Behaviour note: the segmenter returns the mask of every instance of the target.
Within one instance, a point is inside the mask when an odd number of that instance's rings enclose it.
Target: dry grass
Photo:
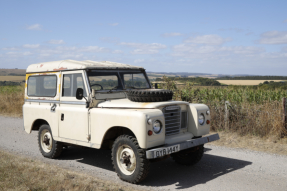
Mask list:
[[[229,115],[226,121],[225,118],[225,112],[224,105],[216,104],[209,105],[211,112],[211,116],[212,120],[211,125],[212,130],[217,131],[234,132],[241,136],[245,136],[250,135],[259,137],[265,140],[269,138],[280,140],[282,138],[287,135],[287,128],[286,130],[283,123],[282,112],[282,103],[277,101],[272,102],[267,102],[263,104],[257,105],[259,104],[242,103],[241,105],[235,105],[235,104],[231,107],[229,107]]]
[[[47,191],[51,190],[52,191],[56,190],[67,191],[79,190],[83,191],[100,190],[118,191],[121,190],[134,190],[134,188],[130,188],[110,182],[106,181],[87,175],[74,172],[51,165],[38,161],[14,155],[0,150],[0,190],[14,190]]]
[[[6,81],[19,82],[23,82],[21,81],[25,80],[25,76],[0,76],[0,81]]]
[[[269,81],[271,80],[216,80],[219,82],[223,84],[230,85],[259,85],[259,84],[264,82],[265,81]],[[277,82],[281,81],[283,80],[273,80],[271,81]]]
[[[24,103],[24,87],[20,86],[9,86],[11,87],[3,86],[5,87],[0,87],[0,114],[3,115],[7,115],[17,117],[22,116],[22,107]]]
[[[219,133],[220,139],[220,140],[209,143],[210,144],[214,145],[230,147],[235,148],[240,148],[258,151],[263,152],[282,155],[287,155],[287,138],[278,139],[274,137],[266,137],[263,139],[259,137],[249,135],[243,136],[238,135],[238,133],[226,132],[216,132]]]

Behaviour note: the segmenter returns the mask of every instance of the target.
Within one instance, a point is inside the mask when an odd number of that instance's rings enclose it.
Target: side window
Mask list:
[[[84,84],[83,78],[81,73],[78,73],[74,74],[64,74],[63,77],[62,95],[62,97],[76,97],[76,92],[77,88],[83,88],[84,92],[84,96],[86,97],[87,96]]]
[[[28,96],[41,97],[54,97],[56,96],[57,88],[57,79],[56,75],[48,75],[42,76],[39,75],[35,76],[30,76],[28,80],[27,87],[27,92]]]

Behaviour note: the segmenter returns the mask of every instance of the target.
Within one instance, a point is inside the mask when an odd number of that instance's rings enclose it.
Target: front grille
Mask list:
[[[163,111],[165,119],[165,125],[166,135],[178,134],[180,132],[181,122],[181,110],[179,106],[168,106],[163,109]]]

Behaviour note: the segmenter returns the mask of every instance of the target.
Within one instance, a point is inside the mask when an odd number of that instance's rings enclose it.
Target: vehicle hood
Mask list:
[[[183,104],[187,105],[189,104],[188,102],[180,101],[173,101],[155,102],[133,102],[126,98],[127,99],[123,99],[109,100],[105,101],[98,104],[98,107],[109,108],[146,108],[148,109],[157,108],[170,105],[176,105]]]

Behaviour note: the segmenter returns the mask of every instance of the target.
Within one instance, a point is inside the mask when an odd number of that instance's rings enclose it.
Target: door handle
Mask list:
[[[51,112],[54,112],[57,106],[55,103],[54,103],[51,108]]]
[[[65,120],[64,119],[64,114],[62,112],[61,117],[61,121]]]

